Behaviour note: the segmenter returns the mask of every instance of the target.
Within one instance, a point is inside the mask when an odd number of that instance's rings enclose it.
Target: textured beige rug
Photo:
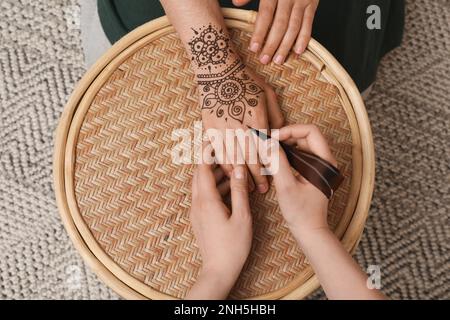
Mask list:
[[[21,299],[110,299],[117,298],[85,265],[73,247],[60,221],[52,189],[52,169],[53,133],[64,104],[75,84],[84,73],[80,31],[80,8],[77,0],[28,1],[24,4],[13,0],[1,0],[0,5],[0,298]],[[362,266],[379,265],[381,269],[381,282],[383,291],[393,298],[428,298],[450,299],[450,190],[450,1],[408,1],[405,43],[384,59],[374,90],[367,104],[374,134],[377,152],[377,179],[373,203],[365,232],[355,256]],[[319,290],[313,297],[324,297]]]

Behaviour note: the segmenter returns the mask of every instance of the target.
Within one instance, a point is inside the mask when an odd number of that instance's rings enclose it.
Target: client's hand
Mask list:
[[[192,65],[198,85],[199,103],[202,110],[202,121],[207,133],[212,129],[224,136],[227,129],[233,132],[237,129],[247,130],[247,126],[259,129],[278,128],[283,125],[283,117],[277,102],[275,93],[269,85],[243,62],[236,50],[227,32],[224,28],[210,24],[206,26],[193,30],[193,37],[188,44],[191,55]],[[258,191],[264,194],[268,189],[268,179],[260,173],[262,166],[257,162],[249,161],[248,153],[256,153],[239,144],[247,167],[253,179],[250,179],[250,190],[256,186]],[[229,177],[235,159],[231,155],[233,146],[222,138],[220,149],[224,148],[223,158],[217,160]],[[217,152],[218,144],[213,145]]]
[[[311,37],[313,21],[319,0],[260,0],[258,12],[255,24],[255,29],[251,41],[250,50],[256,53],[260,51],[260,59],[261,63],[266,64],[272,60],[278,64],[283,64],[291,49],[292,49],[298,54],[302,54],[305,50]],[[232,0],[236,6],[243,6],[252,0]]]
[[[300,175],[295,175],[289,164],[285,154],[281,148],[276,152],[279,149],[268,151],[269,148],[279,148],[279,144],[269,144],[259,141],[259,147],[260,157],[265,157],[262,161],[266,166],[270,166],[274,161],[280,161],[273,167],[279,169],[275,172],[272,172],[278,200],[282,214],[295,236],[303,233],[322,228],[328,228],[327,219],[328,198],[319,190]],[[277,140],[282,141],[288,144],[295,145],[301,149],[317,155],[323,159],[336,166],[337,164],[332,154],[324,137],[316,126],[312,125],[304,125],[298,124],[281,128],[278,132],[273,132],[272,137]],[[280,156],[276,158],[277,153]]]
[[[275,92],[263,79],[242,63],[241,59],[236,56],[227,66],[223,71],[217,74],[209,74],[197,75],[199,86],[199,96],[202,113],[203,125],[205,129],[218,129],[224,136],[227,129],[234,130],[238,129],[247,130],[247,126],[259,129],[278,128],[283,124],[283,117],[277,103]],[[260,173],[262,166],[259,162],[251,163],[248,146],[239,145],[247,167],[251,175],[250,184],[251,191],[256,186],[257,192],[264,193],[269,189],[268,179]],[[232,145],[224,140],[224,159],[218,161],[228,175],[236,159],[232,159]],[[201,78],[208,77],[214,78]]]
[[[192,184],[192,205],[190,213],[191,224],[195,235],[202,259],[202,267],[197,281],[188,294],[186,299],[225,299],[238,277],[250,251],[252,236],[252,223],[248,197],[247,174],[244,166],[237,166],[233,169],[230,181],[223,181],[224,173],[220,167],[214,168],[206,164],[200,164],[195,171]],[[231,188],[231,212],[223,202],[222,197]]]

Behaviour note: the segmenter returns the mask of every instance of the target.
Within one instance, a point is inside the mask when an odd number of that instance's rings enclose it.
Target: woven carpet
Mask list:
[[[366,103],[373,129],[377,155],[377,172],[375,193],[366,228],[355,257],[363,268],[372,265],[380,266],[382,291],[394,299],[450,299],[450,199],[449,194],[450,166],[450,2],[417,0],[407,2],[406,32],[402,46],[389,54],[383,61],[372,94]],[[80,8],[77,0],[29,1],[1,0],[0,5],[0,299],[113,299],[118,297],[99,280],[85,265],[72,245],[61,223],[53,195],[52,170],[53,134],[63,107],[71,91],[84,72],[80,33]],[[319,289],[311,298],[324,298],[323,293]]]

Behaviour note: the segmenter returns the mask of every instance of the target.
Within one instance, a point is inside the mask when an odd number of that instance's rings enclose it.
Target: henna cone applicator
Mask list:
[[[318,156],[289,145],[280,141],[278,142],[284,151],[291,166],[307,180],[321,191],[329,200],[345,178],[336,167]],[[255,135],[264,140],[271,139],[270,136],[256,129],[249,127]]]

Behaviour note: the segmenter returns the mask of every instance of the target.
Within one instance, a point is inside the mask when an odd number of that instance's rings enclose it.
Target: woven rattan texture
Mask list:
[[[171,156],[172,148],[180,142],[172,139],[172,130],[186,128],[193,134],[194,122],[200,119],[195,82],[182,46],[174,33],[148,44],[130,56],[106,81],[95,97],[86,115],[80,131],[76,148],[75,178],[75,193],[81,215],[102,248],[120,267],[132,276],[159,291],[182,299],[196,279],[201,261],[189,223],[190,183],[193,166],[173,164]],[[288,123],[316,123],[323,131],[331,144],[340,166],[347,178],[331,203],[328,222],[334,228],[342,217],[349,194],[352,170],[352,139],[348,121],[339,99],[337,88],[321,79],[319,72],[309,62],[292,57],[284,67],[257,64],[247,50],[249,34],[241,31],[233,31],[233,38],[248,64],[265,76],[278,92],[282,109]],[[284,287],[294,280],[299,284],[312,272],[282,221],[275,199],[274,188],[264,196],[255,194],[250,197],[255,233],[251,254],[231,296],[235,298],[244,298],[265,294]]]

